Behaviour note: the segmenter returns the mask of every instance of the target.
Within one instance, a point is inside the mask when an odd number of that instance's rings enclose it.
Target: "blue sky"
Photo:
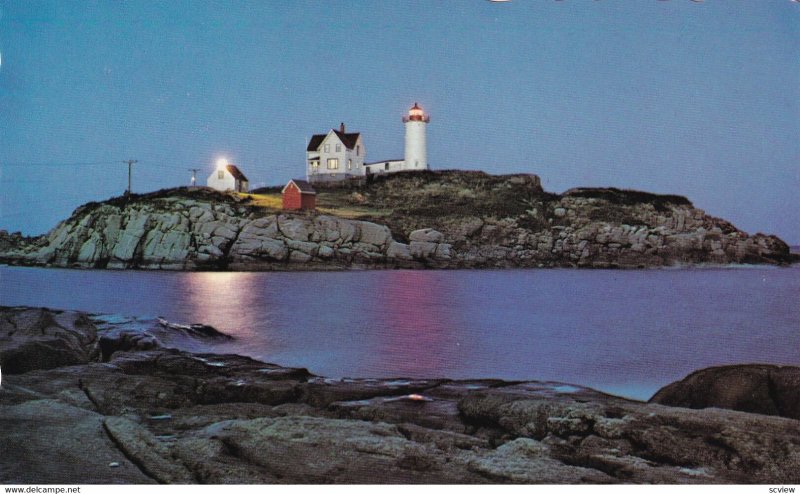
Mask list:
[[[549,191],[560,192],[575,186],[611,186],[685,195],[712,215],[724,217],[748,232],[772,233],[800,245],[800,138],[800,5],[786,0],[692,2],[688,0],[517,0],[495,4],[484,0],[376,2],[372,1],[159,2],[19,1],[0,4],[0,228],[32,234],[45,232],[82,203],[121,194],[127,185],[127,167],[119,161],[134,158],[134,192],[188,184],[192,168],[199,168],[202,184],[219,156],[230,157],[256,185],[278,184],[303,175],[306,139],[344,121],[350,130],[364,133],[368,161],[403,157],[403,112],[417,100],[429,112],[428,153],[432,169],[480,169],[493,173],[535,172]]]

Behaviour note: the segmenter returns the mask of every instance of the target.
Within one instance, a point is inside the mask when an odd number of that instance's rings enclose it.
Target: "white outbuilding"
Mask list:
[[[223,191],[231,191],[245,193],[249,191],[249,183],[247,178],[236,165],[221,162],[217,164],[217,169],[207,178],[207,186],[216,190]]]

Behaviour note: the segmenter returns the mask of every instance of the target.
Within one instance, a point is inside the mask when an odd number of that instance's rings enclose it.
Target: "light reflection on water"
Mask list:
[[[365,310],[383,325],[382,331],[383,337],[377,341],[368,359],[368,366],[377,369],[384,367],[393,369],[398,375],[437,376],[454,364],[463,364],[464,360],[459,336],[460,328],[464,327],[458,313],[453,310],[452,298],[460,298],[460,285],[450,286],[442,282],[441,278],[428,271],[389,271],[381,285],[374,287],[377,293],[367,299]]]
[[[255,337],[260,324],[268,323],[268,316],[274,303],[274,294],[270,289],[258,290],[255,285],[259,282],[256,273],[214,272],[199,272],[185,277],[185,297],[189,312],[192,316],[194,322],[225,321],[226,332],[238,338],[250,339]]]
[[[162,316],[174,322],[210,324],[236,337],[236,341],[217,346],[219,353],[239,353],[282,365],[307,367],[316,374],[334,377],[429,377],[549,380],[585,385],[616,394],[646,399],[660,387],[702,367],[732,363],[760,362],[799,365],[800,331],[800,268],[706,269],[640,271],[522,270],[486,271],[414,271],[247,273],[174,273],[131,271],[90,271],[0,267],[0,304],[42,306],[146,317]]]

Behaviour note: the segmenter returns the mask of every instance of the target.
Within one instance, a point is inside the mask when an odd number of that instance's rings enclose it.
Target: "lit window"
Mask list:
[[[324,147],[324,151],[325,153],[329,153],[330,151],[330,146],[329,144],[325,144]]]
[[[347,169],[350,170],[352,169],[352,160],[350,159],[348,159],[348,162]]]
[[[327,161],[327,168],[330,170],[335,170],[339,168],[338,158],[329,158]]]
[[[341,152],[341,144],[336,144],[336,152]]]
[[[313,170],[317,170],[319,167],[319,161],[315,160],[312,160],[310,164],[312,169]]]
[[[224,179],[224,170],[218,170],[218,179],[220,180]]]

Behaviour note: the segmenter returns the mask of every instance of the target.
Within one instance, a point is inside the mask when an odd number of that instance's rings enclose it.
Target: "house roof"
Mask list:
[[[364,164],[364,166],[378,165],[388,163],[393,163],[405,161],[402,159],[386,159],[388,160],[383,160],[367,163]]]
[[[361,133],[347,133],[341,132],[333,128],[331,132],[334,132],[343,144],[349,149],[353,149],[356,145],[356,143]],[[307,148],[309,152],[317,151],[319,147],[327,136],[329,134],[317,134],[312,136]]]
[[[239,168],[234,165],[230,164],[226,166],[227,171],[233,175],[236,180],[244,181],[248,181],[247,177],[243,174]]]
[[[295,179],[291,179],[287,184],[282,190],[281,192],[284,193],[289,184],[294,183],[302,194],[316,194],[316,192],[309,182],[305,180]]]
[[[327,135],[328,134],[316,134],[318,135],[313,135],[307,147],[307,151],[311,152],[312,151],[317,151],[322,142]]]

